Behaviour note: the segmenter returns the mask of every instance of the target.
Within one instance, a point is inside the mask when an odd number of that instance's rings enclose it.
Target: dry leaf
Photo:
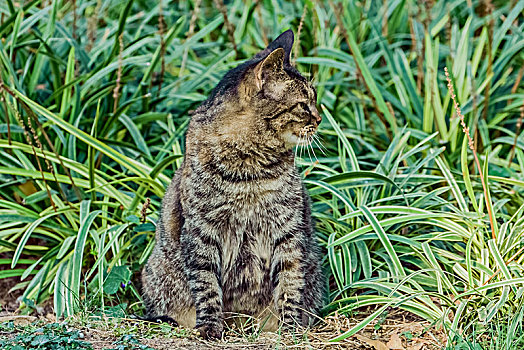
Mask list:
[[[413,334],[419,334],[423,331],[425,327],[419,323],[407,323],[403,325],[403,326],[400,333],[406,332],[410,332]]]
[[[427,340],[418,338],[413,338],[410,343],[412,344],[408,345],[407,350],[420,350],[424,347],[423,346],[429,343]]]
[[[386,345],[387,345],[388,349],[393,350],[404,350],[401,339],[397,333],[393,333],[390,338]]]
[[[373,340],[365,336],[356,334],[355,337],[359,340],[369,345],[374,347],[377,350],[389,350],[387,346],[382,342],[377,340]]]

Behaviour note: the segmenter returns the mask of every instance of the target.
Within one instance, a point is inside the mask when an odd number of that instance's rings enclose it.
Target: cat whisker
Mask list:
[[[324,154],[327,154],[328,151],[323,142],[323,139],[317,134],[315,134],[316,139],[320,147],[324,152]]]
[[[297,165],[297,158],[301,157],[300,156],[301,133],[299,133],[299,136],[297,144],[295,147],[295,153],[294,162],[295,168]]]
[[[320,149],[322,153],[326,156],[327,156],[326,152],[324,150],[323,146],[316,136],[315,133],[312,138],[312,139],[316,146],[317,144],[318,149]]]
[[[312,142],[310,141],[314,141],[314,138],[311,136],[310,135],[308,145],[311,149],[313,155],[317,163],[319,163],[318,159],[315,153]]]
[[[304,150],[303,147],[304,146],[303,131],[301,130],[299,134],[299,142],[300,152],[299,156],[302,161],[302,154]]]
[[[294,156],[294,164],[296,167],[296,161],[298,148],[298,144],[296,145],[295,146],[293,150]]]
[[[318,140],[317,141],[318,143],[322,152],[323,152],[323,154],[327,156],[327,152],[328,152],[327,148]]]
[[[307,138],[305,138],[307,142],[306,143],[306,149],[308,153],[309,158],[311,163],[313,163],[313,161],[309,150],[310,148],[310,140],[308,136],[305,137]]]
[[[300,156],[300,147],[301,135],[299,134],[298,140],[296,145],[295,148],[295,152],[294,165],[297,166],[297,160]]]

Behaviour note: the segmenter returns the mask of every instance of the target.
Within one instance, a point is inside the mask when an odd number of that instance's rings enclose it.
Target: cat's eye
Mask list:
[[[312,113],[307,103],[301,102],[299,104],[302,109],[304,109],[305,112],[309,114],[313,114]]]
[[[312,113],[307,102],[301,101],[300,101],[296,103],[287,108],[283,109],[271,116],[266,117],[263,119],[270,120],[276,119],[286,113],[290,113],[294,111],[298,108],[299,108],[303,111],[300,112],[308,113],[306,114],[311,115]],[[298,119],[294,121],[300,121],[300,119]]]

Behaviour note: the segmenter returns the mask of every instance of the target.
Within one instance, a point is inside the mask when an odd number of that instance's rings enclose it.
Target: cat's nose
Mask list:
[[[319,125],[322,120],[322,118],[319,113],[315,106],[310,106],[310,109],[312,117],[312,122],[317,126]]]

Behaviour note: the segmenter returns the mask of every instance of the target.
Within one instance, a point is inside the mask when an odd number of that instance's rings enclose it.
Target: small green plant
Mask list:
[[[66,324],[51,323],[38,327],[31,326],[20,329],[15,326],[12,321],[1,326],[1,330],[13,332],[17,331],[14,336],[7,336],[0,340],[0,348],[6,350],[42,349],[43,350],[63,350],[86,349],[92,349],[92,344],[82,340],[83,334],[78,330],[69,330]]]
[[[385,310],[378,318],[376,322],[373,327],[375,330],[379,330],[382,328],[382,324],[387,320],[388,312],[388,310]]]
[[[408,331],[402,333],[402,336],[408,340],[408,341],[414,338],[414,336],[412,332]]]
[[[135,335],[131,334],[128,334],[121,336],[120,339],[115,342],[114,341],[113,347],[104,350],[154,350],[154,349],[145,345],[141,344],[139,340],[138,339],[137,340]]]

